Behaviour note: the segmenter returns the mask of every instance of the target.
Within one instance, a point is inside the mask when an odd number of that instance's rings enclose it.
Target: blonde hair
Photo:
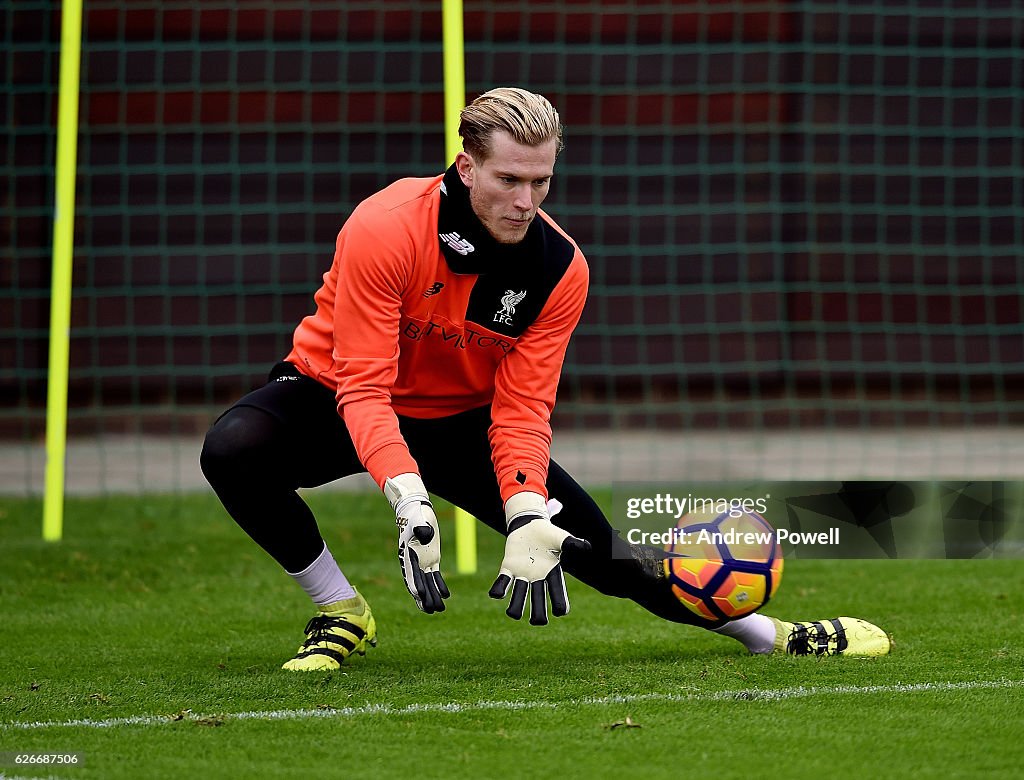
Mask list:
[[[562,128],[558,113],[546,98],[520,88],[510,87],[501,87],[489,91],[479,96],[463,109],[460,115],[459,135],[463,138],[463,149],[477,160],[486,160],[491,153],[490,143],[494,130],[505,130],[518,143],[529,146],[538,146],[552,139],[557,140],[556,155],[563,149]]]

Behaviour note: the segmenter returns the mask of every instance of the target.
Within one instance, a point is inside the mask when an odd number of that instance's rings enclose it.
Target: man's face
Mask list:
[[[541,204],[547,196],[557,153],[557,139],[552,139],[536,147],[519,144],[506,131],[495,131],[491,139],[491,153],[487,159],[480,161],[461,151],[455,160],[462,182],[469,188],[470,202],[474,212],[491,235],[500,243],[513,244],[522,241]]]

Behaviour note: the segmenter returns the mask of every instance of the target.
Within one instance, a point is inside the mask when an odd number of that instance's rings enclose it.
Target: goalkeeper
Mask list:
[[[283,666],[290,670],[329,670],[375,643],[376,627],[369,605],[347,579],[321,536],[314,516],[296,491],[366,470],[392,505],[398,528],[398,555],[407,588],[422,612],[442,612],[449,592],[440,570],[441,539],[428,492],[441,496],[506,536],[505,555],[489,595],[507,601],[507,615],[521,619],[529,601],[529,621],[538,626],[570,610],[562,569],[605,594],[630,598],[665,619],[692,624],[698,620],[671,592],[662,567],[662,552],[623,541],[585,491],[550,458],[550,418],[566,347],[587,299],[588,269],[579,247],[541,210],[563,142],[559,115],[544,97],[516,88],[499,88],[478,97],[461,114],[462,151],[443,176],[398,181],[359,204],[338,235],[333,263],[315,296],[316,310],[295,329],[292,351],[272,371],[267,384],[242,398],[216,421],[206,437],[201,459],[203,471],[232,518],[297,581],[317,606],[297,655]],[[755,652],[879,654],[889,651],[888,637],[878,628],[850,617],[793,625],[755,614],[717,628]],[[552,523],[548,503],[562,509]]]

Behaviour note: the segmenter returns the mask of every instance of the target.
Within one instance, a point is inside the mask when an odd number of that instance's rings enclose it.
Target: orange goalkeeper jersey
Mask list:
[[[333,390],[360,460],[379,486],[388,477],[418,469],[399,430],[396,414],[417,418],[437,418],[490,404],[492,421],[489,433],[493,462],[503,500],[523,489],[544,494],[550,453],[550,418],[567,343],[580,317],[587,295],[588,271],[584,257],[573,241],[541,210],[521,243],[507,246],[495,242],[471,210],[467,190],[452,167],[443,177],[400,180],[359,204],[338,235],[333,263],[315,297],[316,311],[298,324],[287,360]]]

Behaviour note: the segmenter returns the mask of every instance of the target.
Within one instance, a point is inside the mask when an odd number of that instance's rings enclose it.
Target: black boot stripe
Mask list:
[[[347,621],[335,618],[329,626],[330,631],[323,629],[315,629],[311,623],[306,629],[308,636],[302,646],[308,647],[325,642],[336,642],[343,645],[345,641],[352,641],[343,635],[335,632],[344,631],[352,635],[354,642],[360,641],[365,635],[365,630]]]
[[[814,631],[814,638],[817,644],[816,655],[827,654],[829,642],[827,631],[822,623],[815,621],[811,621]]]
[[[345,637],[339,636],[320,637],[315,640],[311,638],[306,641],[302,647],[309,648],[311,652],[316,650],[318,645],[326,644],[331,646],[331,644],[340,646],[351,652],[355,647],[357,642]]]
[[[320,655],[329,657],[341,664],[345,661],[346,655],[334,650],[327,648],[317,648],[298,654],[295,658],[295,660],[305,659],[311,656]]]
[[[354,635],[357,639],[362,638],[365,634],[364,629],[352,623],[342,619],[334,619],[330,625],[331,630],[338,629],[344,630]]]
[[[835,629],[836,645],[835,653],[839,654],[846,650],[849,644],[846,635],[845,630],[839,619],[829,619]]]

